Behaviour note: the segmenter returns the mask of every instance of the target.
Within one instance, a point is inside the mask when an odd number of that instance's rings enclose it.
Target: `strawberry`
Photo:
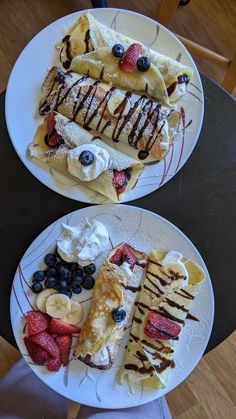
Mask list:
[[[80,332],[80,328],[77,327],[64,322],[61,319],[53,318],[52,317],[51,322],[49,327],[49,331],[51,334],[62,335],[69,335]]]
[[[48,333],[44,331],[41,332],[33,336],[32,335],[30,339],[41,348],[48,352],[49,356],[53,358],[57,358],[59,355],[59,350],[55,341],[53,337]]]
[[[59,355],[57,358],[49,358],[47,362],[47,369],[52,372],[56,372],[59,371],[59,370],[61,366],[61,359]]]
[[[125,173],[125,171],[121,171],[113,170],[114,177],[113,180],[113,184],[116,190],[117,194],[120,194],[124,192],[128,181],[127,180]]]
[[[121,248],[118,248],[112,257],[111,256],[110,262],[117,265],[117,266],[121,266],[123,262],[123,252]]]
[[[121,59],[120,57],[119,64],[119,68],[124,71],[128,72],[132,72],[136,69],[136,65],[139,57],[140,57],[142,49],[142,47],[141,45],[137,43],[134,43],[130,45],[125,53]]]
[[[67,366],[69,361],[69,357],[72,340],[72,336],[70,335],[65,335],[61,336],[57,336],[55,339],[59,349],[60,353],[60,358],[63,365],[65,367]]]
[[[34,343],[30,337],[24,337],[24,342],[28,352],[33,362],[38,365],[43,365],[48,361],[49,357],[49,356],[48,352],[40,347],[35,343]]]
[[[49,135],[54,129],[56,124],[55,115],[54,113],[50,113],[47,117],[47,131]]]
[[[178,324],[171,320],[165,317],[158,313],[152,312],[150,312],[147,319],[147,323],[146,324],[144,333],[149,337],[153,339],[162,339],[166,340],[176,338],[180,332],[182,328]]]
[[[50,113],[47,118],[47,133],[45,137],[45,143],[51,148],[57,148],[62,144],[64,144],[64,140],[62,138],[57,132],[55,127],[56,127],[55,113]]]
[[[135,265],[136,264],[138,260],[132,248],[132,247],[125,243],[123,247],[124,261],[128,263],[130,267],[131,270],[133,270]]]
[[[30,311],[25,314],[27,325],[28,336],[34,335],[47,329],[49,325],[50,319],[48,315],[39,311]]]

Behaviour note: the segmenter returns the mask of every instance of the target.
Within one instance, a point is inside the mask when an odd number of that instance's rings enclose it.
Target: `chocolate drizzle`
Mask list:
[[[190,320],[197,321],[199,321],[199,319],[191,314],[189,313],[188,313],[186,318]]]
[[[143,288],[148,291],[152,293],[153,294],[158,298],[160,297],[160,294],[157,293],[153,290],[144,284]]]
[[[180,291],[180,292],[178,291],[176,291],[174,292],[184,298],[192,300],[194,299],[194,296],[193,296],[185,290],[181,288]]]
[[[141,286],[135,287],[123,284],[124,283],[121,283],[122,287],[134,293],[135,293],[141,290]]]
[[[141,324],[142,322],[142,320],[134,316],[133,318],[133,322],[134,321],[137,323]]]
[[[165,300],[168,304],[169,305],[172,307],[176,307],[178,309],[182,310],[184,312],[188,313],[188,310],[184,308],[184,306],[179,304],[172,300],[167,297]]]
[[[89,47],[90,33],[90,29],[88,29],[85,34],[85,40],[84,38],[85,46],[85,53],[88,53],[89,51]]]

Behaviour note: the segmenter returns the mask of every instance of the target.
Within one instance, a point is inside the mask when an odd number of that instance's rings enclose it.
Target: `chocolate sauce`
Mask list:
[[[147,151],[140,150],[138,154],[138,157],[140,160],[144,160],[149,156],[149,152]]]
[[[160,294],[158,294],[153,290],[147,286],[145,284],[143,287],[144,289],[149,291],[153,294],[158,298],[160,297]]]
[[[121,115],[119,116],[122,116],[127,103],[128,103],[128,98],[125,96],[123,100],[117,107],[114,111],[114,115],[119,114]]]
[[[147,341],[144,338],[142,341],[141,339],[141,343],[147,346],[148,346],[153,349],[160,352],[164,352],[168,354],[169,353],[173,353],[174,351],[171,347],[163,345],[160,341],[160,347],[158,347],[152,343]],[[159,341],[158,342],[159,344]]]
[[[104,133],[105,129],[112,124],[111,123],[110,121],[107,121],[103,127],[101,131],[101,133]]]
[[[86,46],[85,50],[85,53],[88,53],[89,51],[89,46],[90,34],[90,30],[89,28],[86,32],[84,41],[85,43],[85,48]]]
[[[123,284],[122,282],[121,284],[123,287],[124,288],[133,292],[134,293],[135,293],[141,290],[141,286],[135,287]]]
[[[146,355],[141,353],[139,350],[138,350],[135,355],[136,358],[138,359],[144,364],[145,361],[148,361],[148,359]]]
[[[176,317],[170,313],[164,308],[162,307],[160,312],[158,313],[161,314],[163,316],[168,318],[172,320],[177,322],[178,323],[184,324],[184,320],[180,319]]]
[[[172,96],[171,95],[174,91],[178,83],[176,81],[174,82],[167,88],[167,92],[168,96]]]
[[[156,371],[156,372],[161,373],[167,368],[172,367],[170,368],[174,368],[174,361],[170,360],[164,360],[166,361],[162,361],[159,366],[154,366],[154,367]]]
[[[140,338],[136,336],[131,333],[130,332],[130,337],[136,342],[137,342],[141,339]]]
[[[186,318],[194,321],[199,321],[199,319],[192,315],[193,314],[188,313]]]
[[[144,312],[138,305],[138,309],[139,311],[143,316],[145,314],[145,310]]]
[[[104,70],[104,66],[103,66],[101,71],[100,74],[99,79],[103,80]]]
[[[165,300],[168,304],[169,305],[172,307],[176,307],[176,308],[181,310],[187,313],[189,311],[183,307],[185,306],[179,304],[172,300],[171,300],[167,297]]]
[[[162,286],[165,286],[171,283],[171,282],[167,276],[168,280],[166,280],[162,277],[158,276],[160,275],[154,274],[154,273],[147,270],[147,274],[148,274],[159,280]]]
[[[189,293],[186,291],[182,289],[180,289],[180,292],[176,291],[174,292],[177,294],[183,297],[184,298],[186,298],[192,300],[194,299],[194,296],[193,296]]]
[[[142,322],[142,320],[134,316],[133,318],[133,322],[134,321],[137,323],[141,324]]]
[[[146,276],[147,278],[147,279],[153,286],[153,287],[157,289],[160,294],[164,294],[164,292],[150,279],[148,275],[148,271]]]

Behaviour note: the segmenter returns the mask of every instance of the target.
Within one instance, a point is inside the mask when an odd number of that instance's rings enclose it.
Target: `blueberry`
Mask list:
[[[50,266],[55,266],[57,262],[57,259],[55,255],[53,254],[47,254],[44,259],[44,261],[46,265],[52,267]]]
[[[74,286],[81,285],[83,281],[83,278],[81,276],[77,276],[73,278],[72,281],[72,285]]]
[[[66,262],[62,260],[61,260],[56,264],[56,268],[58,269],[63,266],[68,268],[69,264]]]
[[[79,157],[79,159],[80,163],[84,166],[88,166],[92,164],[94,161],[94,154],[91,152],[87,150],[83,150],[85,151],[82,151]]]
[[[73,262],[68,265],[70,266],[68,266],[70,271],[73,272],[71,271],[76,271],[78,267],[78,264]]]
[[[82,286],[84,289],[89,290],[93,288],[95,283],[94,278],[92,276],[88,275],[86,276],[84,276],[82,284]]]
[[[38,282],[34,282],[31,287],[32,292],[37,294],[41,292],[43,288],[41,284]]]
[[[40,282],[44,280],[45,278],[45,272],[43,271],[39,271],[41,270],[34,272],[33,277],[33,282]]]
[[[151,64],[151,62],[149,58],[147,57],[140,57],[137,61],[137,67],[139,71],[143,72],[148,70]]]
[[[123,45],[119,44],[115,44],[112,49],[112,54],[116,57],[121,58],[124,54],[124,49]]]
[[[114,309],[112,313],[112,317],[115,322],[120,322],[124,320],[126,316],[126,311],[121,307],[117,307],[119,308]]]
[[[57,274],[57,270],[55,266],[49,266],[46,270],[45,272],[47,277],[53,276],[54,278]]]
[[[96,270],[96,266],[92,263],[88,265],[83,268],[85,274],[88,275],[92,275]]]
[[[66,266],[59,266],[59,268],[57,268],[57,273],[59,278],[63,279],[67,279],[69,276],[70,271],[69,270]]]
[[[178,80],[178,84],[184,84],[182,83],[188,84],[190,80],[189,76],[188,75],[184,73],[183,75],[179,75],[177,78]]]
[[[67,289],[68,285],[67,286],[67,281],[64,279],[60,279],[58,282],[59,285],[61,290],[63,290]]]
[[[57,282],[56,278],[52,276],[48,276],[46,280],[45,281],[45,287],[48,288],[54,288],[56,286]]]
[[[71,277],[72,279],[76,277],[82,277],[83,275],[83,270],[80,268],[78,268],[78,269],[74,271],[71,273]]]
[[[64,289],[66,290],[62,290],[59,292],[68,296],[70,299],[72,296],[72,291],[69,289]]]
[[[72,289],[75,294],[78,294],[82,292],[82,287],[79,285],[74,286],[76,285],[74,285]]]

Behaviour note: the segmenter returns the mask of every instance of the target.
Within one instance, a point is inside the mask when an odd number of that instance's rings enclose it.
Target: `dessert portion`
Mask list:
[[[144,160],[150,153],[158,160],[163,159],[169,150],[177,130],[180,119],[180,113],[171,108],[167,108],[154,101],[143,96],[139,96],[133,93],[114,88],[100,81],[95,81],[94,79],[71,72],[64,72],[61,68],[53,67],[48,74],[42,87],[42,95],[39,107],[39,111],[42,116],[53,111],[57,111],[87,129],[91,129],[108,137],[114,142],[122,141],[134,148],[140,150],[138,157]]]
[[[107,145],[100,137],[95,136],[90,132],[84,129],[64,116],[55,112],[49,114],[39,128],[32,143],[28,146],[28,153],[30,157],[36,161],[40,160],[64,174],[74,178],[82,184],[106,196],[115,202],[121,201],[126,193],[134,188],[143,169],[143,165],[137,161]]]
[[[91,367],[101,369],[109,369],[112,365],[130,317],[135,299],[141,288],[140,283],[146,262],[145,254],[136,250],[125,242],[112,250],[103,263],[96,281],[89,313],[82,327],[75,352],[75,356],[80,360]]]
[[[74,57],[104,48],[111,50],[115,45],[119,44],[126,50],[133,44],[138,42],[104,25],[96,20],[90,13],[87,12],[81,16],[69,30],[63,40],[58,44],[60,61],[65,69],[69,69],[72,61]],[[179,99],[185,92],[186,87],[193,75],[193,70],[189,67],[184,65],[141,44],[141,48],[140,57],[145,59],[143,61],[146,66],[147,59],[158,70],[157,77],[153,80],[153,84],[159,83],[160,79],[159,74],[161,75],[165,86],[164,90],[161,90],[159,99],[166,103],[172,103]]]
[[[146,275],[139,298],[135,304],[136,308],[133,319],[129,343],[125,355],[124,364],[118,373],[118,379],[119,383],[127,382],[130,385],[135,384],[139,384],[154,388],[163,388],[166,386],[169,370],[175,366],[174,361],[174,353],[176,349],[181,331],[190,308],[191,304],[195,297],[201,281],[205,279],[205,274],[201,267],[174,250],[169,252],[156,250],[152,252],[148,259]]]

